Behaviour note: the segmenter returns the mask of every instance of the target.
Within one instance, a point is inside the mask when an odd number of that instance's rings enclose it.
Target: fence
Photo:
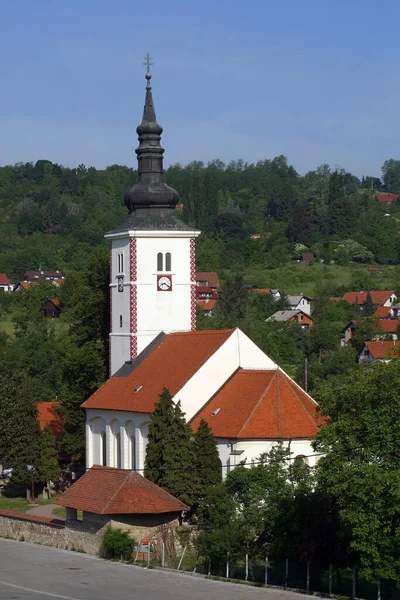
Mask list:
[[[289,560],[279,562],[268,559],[252,559],[246,554],[243,560],[216,562],[207,557],[197,556],[186,545],[179,557],[167,557],[163,545],[160,552],[154,552],[152,547],[141,548],[135,562],[144,566],[156,566],[172,568],[190,572],[195,572],[209,576],[247,581],[259,585],[267,585],[299,589],[308,592],[315,592],[329,596],[343,596],[351,598],[361,598],[365,600],[400,600],[400,593],[392,581],[371,582],[363,576],[362,570],[338,568],[332,565],[326,570],[322,570],[311,563]]]

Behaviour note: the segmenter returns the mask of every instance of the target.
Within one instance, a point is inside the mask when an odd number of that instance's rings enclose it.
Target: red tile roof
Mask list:
[[[63,433],[64,429],[63,422],[61,418],[57,413],[57,409],[58,403],[50,401],[48,402],[42,402],[38,403],[37,407],[38,413],[37,419],[39,422],[42,432],[47,424],[48,424],[53,435],[59,436]]]
[[[277,439],[310,438],[317,434],[319,426],[324,423],[324,419],[317,415],[317,403],[288,377],[282,370],[239,370],[217,393],[193,419],[191,423],[192,429],[196,431],[202,417],[207,421],[215,437],[241,439]]]
[[[249,290],[252,292],[265,293],[269,293],[271,292],[271,288],[256,288]]]
[[[59,278],[55,279],[52,281],[58,285],[62,285],[64,283],[65,279],[57,279]]]
[[[379,318],[381,319],[385,319],[389,318],[390,314],[391,307],[379,306],[373,315],[373,317]]]
[[[197,272],[196,275],[196,282],[207,282],[207,287],[219,288],[220,286],[217,274],[216,272]]]
[[[18,283],[16,287],[22,286],[21,287],[26,290],[32,285],[39,285],[39,283],[37,282],[32,282],[22,281]]]
[[[218,304],[218,300],[210,298],[211,299],[199,299],[198,298],[197,303],[201,309],[207,312],[208,311],[212,310]]]
[[[0,285],[4,285],[6,286],[11,284],[11,283],[8,277],[5,273],[0,273]]]
[[[390,205],[400,197],[399,194],[389,193],[382,193],[378,194],[377,192],[376,197],[380,202]]]
[[[120,410],[149,413],[153,411],[163,387],[167,387],[174,396],[206,361],[216,352],[231,335],[234,330],[219,330],[184,332],[170,334],[126,377],[112,377],[83,404],[84,408]],[[134,389],[139,386],[143,386],[135,394]]]
[[[56,500],[57,504],[97,514],[158,514],[174,512],[182,512],[190,508],[161,488],[134,471],[100,466],[95,465],[90,469],[69,488]]]
[[[359,292],[348,292],[343,295],[341,299],[351,304],[356,304],[361,305],[365,304],[368,292],[361,291]],[[370,291],[371,299],[374,304],[381,304],[385,303],[394,292],[392,289],[388,291]]]
[[[370,342],[365,342],[365,344],[374,359],[388,359],[399,356],[400,352],[400,341],[392,342],[394,341],[368,341]]]
[[[389,319],[383,319],[378,321],[378,325],[380,330],[385,333],[396,333],[398,329],[400,326],[400,322],[399,320]]]
[[[56,298],[50,298],[50,301],[57,307],[61,306],[60,305],[60,300]]]

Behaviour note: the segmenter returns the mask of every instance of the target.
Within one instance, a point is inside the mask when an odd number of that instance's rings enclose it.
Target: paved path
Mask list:
[[[55,504],[46,504],[42,505],[39,505],[33,508],[29,509],[26,513],[28,515],[34,515],[43,517],[54,518],[53,511],[55,508],[59,508],[59,506]],[[60,519],[60,516],[56,518]]]
[[[165,572],[109,562],[91,556],[12,540],[0,539],[0,600],[49,600],[53,599],[72,600],[259,600],[304,600],[304,595],[280,590],[266,589],[208,580],[176,573]]]

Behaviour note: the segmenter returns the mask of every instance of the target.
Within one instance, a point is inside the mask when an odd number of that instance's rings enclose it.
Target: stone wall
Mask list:
[[[84,530],[83,526],[77,526],[73,529],[66,527],[55,519],[48,519],[43,517],[31,516],[16,512],[4,510],[0,512],[0,537],[6,537],[18,540],[64,549],[72,549],[83,551],[89,554],[98,554],[100,549],[103,530],[99,529],[96,534]]]

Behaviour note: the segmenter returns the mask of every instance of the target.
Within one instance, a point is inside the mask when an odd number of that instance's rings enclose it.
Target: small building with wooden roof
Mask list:
[[[59,318],[62,311],[59,299],[55,298],[51,298],[41,306],[40,310],[45,318]]]

